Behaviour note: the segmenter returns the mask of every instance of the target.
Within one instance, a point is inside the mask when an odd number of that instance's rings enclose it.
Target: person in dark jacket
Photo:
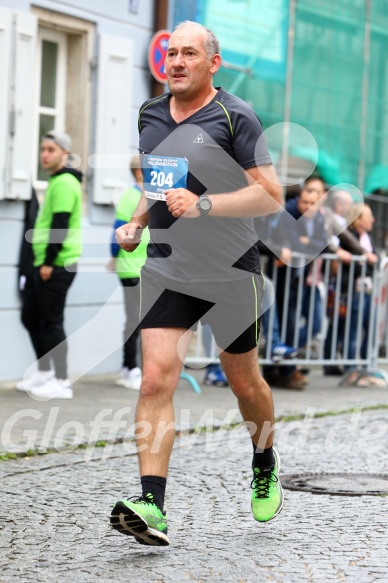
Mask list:
[[[340,188],[330,190],[330,195],[323,209],[325,217],[329,238],[328,252],[337,255],[338,259],[344,266],[348,266],[352,259],[352,255],[362,255],[366,252],[361,246],[357,237],[351,231],[348,227],[348,224],[351,219],[351,214],[354,213],[354,202],[350,193]],[[333,306],[337,284],[336,263],[331,262],[330,267],[333,272],[330,277],[328,289],[328,307],[326,315],[328,320],[328,325],[324,347],[324,358],[327,359],[335,360],[338,349],[342,348],[340,340],[343,339],[343,318],[334,318]],[[335,364],[330,364],[323,367],[324,375],[342,376],[344,371],[341,367]],[[349,272],[348,267],[345,267],[345,273]]]
[[[272,238],[272,232],[277,222],[277,215],[269,215],[264,217],[256,217],[254,220],[255,229],[259,239],[258,246],[261,257],[266,257],[268,260],[266,275],[268,279],[271,279],[273,261],[281,255],[281,248]],[[282,342],[280,326],[276,301],[272,307],[272,330],[269,330],[270,322],[270,308],[263,312],[262,317],[262,321],[265,339],[271,339],[271,344],[270,351],[271,357],[274,362],[292,358],[297,355],[298,350],[292,346],[288,346]]]
[[[27,232],[33,228],[39,211],[39,205],[35,190],[32,187],[31,199],[25,202],[25,210],[23,235],[20,248],[19,257],[18,282],[18,288],[23,302],[23,294],[27,277],[32,274],[34,259],[31,242],[26,237]]]
[[[322,325],[322,305],[320,293],[316,283],[320,273],[312,273],[311,260],[327,249],[328,239],[324,215],[321,211],[320,200],[324,193],[323,185],[320,179],[311,178],[306,184],[298,196],[287,201],[285,211],[281,213],[276,227],[273,232],[273,238],[276,244],[281,247],[280,260],[276,261],[278,265],[277,295],[276,299],[280,321],[283,321],[285,291],[286,281],[286,264],[291,264],[297,266],[291,268],[287,321],[286,345],[300,348],[306,345],[308,337],[309,321],[312,316],[312,326],[311,338],[315,337],[320,332]],[[293,367],[283,367],[284,377],[279,382],[283,388],[300,389],[308,382],[306,377]],[[303,285],[301,303],[301,313],[297,314],[298,293],[300,277],[303,279]],[[303,260],[298,259],[294,261],[293,256],[294,252],[303,255]],[[304,325],[299,328],[298,316],[304,316]],[[295,329],[299,329],[296,344],[294,341]]]

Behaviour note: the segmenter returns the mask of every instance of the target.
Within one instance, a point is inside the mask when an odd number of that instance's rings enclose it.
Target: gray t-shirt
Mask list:
[[[148,258],[145,267],[176,281],[188,282],[215,281],[232,281],[248,277],[253,273],[260,273],[260,262],[253,219],[245,219],[209,216],[192,219],[184,218],[175,219],[167,209],[163,193],[168,188],[182,186],[198,195],[232,192],[247,186],[245,170],[253,167],[272,163],[265,142],[260,121],[254,112],[244,101],[219,88],[217,93],[210,103],[179,124],[172,118],[169,107],[169,94],[145,102],[139,112],[140,153],[143,161],[144,187],[148,202],[149,224],[151,240],[148,247]]]

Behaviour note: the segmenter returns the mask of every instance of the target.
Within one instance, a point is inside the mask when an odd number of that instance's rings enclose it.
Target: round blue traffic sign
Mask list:
[[[154,78],[161,83],[166,83],[167,78],[165,73],[164,64],[167,52],[168,42],[172,32],[165,30],[159,30],[152,38],[150,42],[148,56],[150,70]]]

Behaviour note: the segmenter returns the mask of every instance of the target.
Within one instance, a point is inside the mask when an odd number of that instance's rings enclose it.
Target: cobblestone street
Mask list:
[[[108,517],[115,499],[138,494],[137,459],[128,445],[115,445],[109,450],[97,449],[90,455],[84,450],[66,454],[54,454],[0,463],[0,475],[2,488],[0,574],[1,583],[20,581],[133,582],[210,581],[251,582],[261,581],[300,582],[330,581],[369,582],[388,580],[387,532],[388,518],[388,497],[372,496],[353,497],[320,495],[285,490],[284,512],[268,524],[255,523],[250,512],[250,476],[251,445],[246,430],[236,430],[188,435],[176,440],[169,477],[167,497],[170,546],[160,549],[138,545],[131,537],[125,537],[110,529]],[[283,422],[277,424],[277,444],[282,457],[281,474],[308,472],[331,472],[388,473],[386,447],[388,429],[384,409],[373,411],[324,417],[302,422]]]

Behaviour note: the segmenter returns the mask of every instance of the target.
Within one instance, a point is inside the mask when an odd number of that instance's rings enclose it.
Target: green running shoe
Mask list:
[[[280,456],[274,447],[275,467],[266,471],[259,468],[253,468],[254,475],[251,484],[253,490],[251,498],[251,506],[254,518],[258,521],[262,522],[266,522],[276,517],[282,509],[283,503],[283,494],[281,485],[278,476],[280,468]]]
[[[169,540],[167,536],[167,520],[165,515],[154,502],[153,496],[150,492],[140,497],[127,500],[119,500],[115,505],[112,511],[110,519],[111,526],[123,534],[134,536],[137,541],[142,544],[157,546],[165,546],[169,545]]]

